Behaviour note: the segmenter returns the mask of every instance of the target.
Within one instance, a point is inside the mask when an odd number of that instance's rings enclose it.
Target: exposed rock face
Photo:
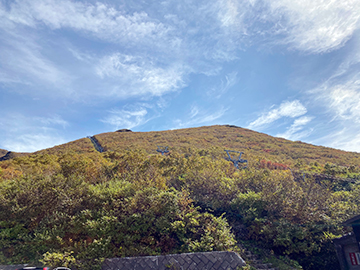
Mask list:
[[[119,129],[121,130],[117,130],[116,132],[133,132],[129,129]]]

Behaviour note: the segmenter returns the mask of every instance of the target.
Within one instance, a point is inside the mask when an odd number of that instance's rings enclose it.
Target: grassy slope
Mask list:
[[[315,146],[307,143],[289,141],[281,138],[277,138],[261,133],[242,128],[229,126],[205,126],[207,127],[192,128],[168,131],[148,132],[113,132],[96,135],[96,137],[105,150],[118,151],[141,148],[150,153],[156,153],[157,145],[169,146],[169,149],[175,151],[183,151],[190,147],[202,149],[219,148],[213,151],[218,155],[225,155],[223,149],[230,149],[244,152],[243,158],[256,158],[270,160],[274,162],[280,162],[290,166],[294,165],[299,160],[303,160],[303,162],[317,162],[321,164],[328,162],[343,166],[360,165],[360,153],[350,152],[319,146]]]

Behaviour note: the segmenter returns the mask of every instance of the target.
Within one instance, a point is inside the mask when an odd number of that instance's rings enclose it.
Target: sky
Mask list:
[[[128,0],[77,1],[73,0],[0,0],[0,148],[18,152],[32,152],[92,135],[126,128],[136,131],[154,131],[223,124],[235,125],[283,138],[350,151],[360,152],[360,0],[186,0],[182,1]]]

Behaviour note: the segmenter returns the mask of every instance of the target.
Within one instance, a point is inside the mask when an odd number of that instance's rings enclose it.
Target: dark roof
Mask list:
[[[355,216],[352,218],[344,222],[343,225],[352,225],[359,224],[360,226],[360,215],[356,215],[358,216]]]

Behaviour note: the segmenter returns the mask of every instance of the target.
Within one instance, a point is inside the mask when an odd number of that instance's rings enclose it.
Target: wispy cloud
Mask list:
[[[99,64],[96,69],[97,75],[107,80],[112,79],[115,85],[112,90],[111,94],[121,97],[124,97],[149,94],[155,96],[160,96],[167,92],[173,91],[181,88],[184,84],[182,79],[183,71],[181,66],[171,66],[164,68],[156,67],[150,59],[117,53],[105,57],[101,59]]]
[[[94,4],[67,0],[19,0],[0,5],[0,18],[3,22],[0,27],[0,38],[3,38],[5,46],[0,47],[1,72],[0,81],[8,83],[20,83],[30,85],[23,91],[29,94],[54,94],[77,100],[85,96],[87,100],[96,97],[114,97],[120,99],[137,96],[159,96],[183,88],[190,73],[201,73],[212,77],[221,71],[221,62],[235,59],[236,44],[231,41],[231,32],[226,27],[234,24],[238,15],[245,13],[235,1],[226,1],[224,9],[218,10],[223,4],[217,1],[196,1],[189,3],[188,7],[174,5],[170,2],[165,1],[158,7],[164,16],[155,16],[151,8],[135,11],[124,4],[123,9],[111,4],[98,2]],[[65,33],[71,33],[91,40],[96,43],[100,41],[106,44],[115,43],[118,49],[113,49],[106,55],[95,51],[87,53],[70,41]],[[229,73],[220,87],[217,97],[229,88],[236,73]],[[49,32],[56,33],[53,45],[45,36]],[[74,58],[63,62],[55,54],[69,57],[69,51]],[[63,43],[57,50],[52,46],[57,42]],[[41,85],[41,87],[30,87],[33,85]],[[236,6],[236,12],[231,11]],[[93,76],[94,70],[98,76]]]
[[[69,124],[69,123],[63,119],[58,115],[53,115],[55,116],[47,117],[35,117],[34,120],[47,126],[55,125],[59,125],[63,127],[64,128],[70,125]]]
[[[360,65],[360,54],[354,52],[351,56],[344,60],[337,70],[335,70],[331,76],[327,80],[308,92],[314,100],[326,109],[326,113],[331,116],[335,120],[343,120],[350,121],[354,124],[360,126]],[[357,44],[360,45],[360,37]]]
[[[331,120],[334,129],[326,136],[322,136],[314,142],[332,147],[349,151],[355,151],[360,152],[360,78],[357,73],[353,74],[353,70],[347,70],[338,74],[340,76],[335,75],[315,89],[310,92],[319,106],[323,107],[325,112]]]
[[[233,86],[237,83],[238,79],[238,73],[236,72],[232,72],[228,74],[227,74],[223,80],[221,80],[221,82],[219,86],[213,87],[209,92],[208,90],[208,95],[212,97],[213,98],[219,98],[223,95]]]
[[[210,114],[208,110],[199,111],[201,110],[197,107],[192,107],[192,109],[188,118],[182,119],[177,119],[174,121],[175,125],[176,126],[171,129],[175,129],[187,127],[192,127],[197,126],[203,124],[209,125],[214,124],[214,121],[219,121],[220,118],[225,114],[227,110],[224,108],[222,108],[216,111],[211,113]]]
[[[69,28],[89,34],[101,39],[113,42],[129,43],[129,45],[135,45],[140,42],[144,42],[145,40],[154,42],[167,32],[167,28],[162,24],[157,21],[152,19],[144,12],[130,14],[126,14],[109,5],[98,2],[93,4],[63,0],[56,1],[54,0],[19,0],[10,4],[7,13],[7,18],[15,24],[22,24],[33,28],[40,27],[44,24],[52,29]]]
[[[223,27],[235,26],[239,27],[241,23],[241,19],[243,15],[244,9],[243,5],[248,3],[246,2],[248,1],[241,1],[244,3],[238,2],[240,1],[228,0],[220,0],[217,2],[218,8],[218,16],[221,23]]]
[[[149,115],[148,110],[150,107],[145,104],[140,105],[127,107],[123,109],[114,109],[110,111],[108,116],[100,120],[102,122],[111,125],[115,129],[125,128],[129,129],[140,126],[144,124],[154,118]]]
[[[328,106],[333,110],[336,116],[343,119],[352,120],[356,123],[360,125],[360,81],[353,82],[349,82],[345,85],[337,85],[331,88],[328,95],[327,99],[329,102]]]
[[[337,131],[330,132],[326,135],[318,138],[311,143],[326,145],[334,148],[341,149],[346,151],[359,152],[360,154],[360,128],[356,126],[355,127],[347,126],[340,128],[339,127]]]
[[[283,43],[288,44],[295,49],[312,53],[325,53],[336,49],[344,45],[345,42],[349,40],[356,30],[360,28],[359,19],[360,21],[360,2],[356,0],[326,1],[320,0],[305,0],[301,1],[283,0],[274,1],[267,0],[271,13],[267,17],[272,16],[274,21],[277,21],[274,27],[273,31],[277,32],[285,36]]]
[[[343,46],[354,34],[356,30],[360,29],[360,2],[356,0],[328,1],[318,0],[304,0],[300,1],[284,0],[254,0],[243,1],[223,0],[218,0],[218,13],[220,24],[224,29],[231,29],[232,34],[228,36],[230,40],[239,46],[243,47],[243,44],[252,44],[255,42],[260,42],[264,44],[279,45],[284,45],[289,48],[309,53],[326,53],[337,49]]]
[[[27,94],[60,96],[78,101],[80,97],[92,98],[100,96],[107,97],[111,96],[121,99],[131,96],[148,95],[160,96],[165,93],[179,89],[184,85],[183,78],[189,71],[185,72],[181,62],[168,60],[161,62],[161,53],[168,50],[177,44],[169,44],[175,37],[167,34],[171,26],[166,26],[157,19],[150,18],[146,12],[134,12],[130,13],[117,9],[109,4],[98,3],[94,4],[64,0],[57,1],[49,0],[19,0],[6,4],[0,3],[0,20],[5,23],[0,24],[0,82],[11,84],[20,83],[28,87],[10,89],[20,89]],[[92,39],[95,43],[102,39],[106,44],[113,43],[119,44],[121,51],[127,50],[132,52],[126,55],[117,52],[105,56],[97,51],[88,53],[83,51],[58,31],[54,41],[49,40],[45,35],[50,31],[62,30],[77,32],[77,35]],[[67,59],[63,61],[58,55],[69,57],[69,52],[77,61]],[[55,45],[57,41],[64,45]],[[153,55],[155,50],[157,55]],[[68,66],[70,60],[72,64]],[[94,76],[94,72],[99,76]]]
[[[41,48],[34,37],[25,33],[23,34],[5,32],[0,30],[0,37],[2,41],[0,44],[0,68],[2,71],[0,77],[0,81],[7,83],[12,82],[14,83],[31,84],[39,81],[43,84],[49,85],[58,89],[64,89],[64,86],[71,80],[71,76],[64,71],[58,68],[56,64],[43,55]]]
[[[280,133],[275,136],[277,137],[281,137],[287,139],[294,140],[298,140],[302,138],[307,137],[312,131],[312,129],[309,129],[305,131],[302,131],[307,124],[313,119],[313,117],[305,116],[304,116],[295,120],[293,124],[289,127],[287,129],[285,133]]]
[[[195,106],[192,106],[190,114],[190,118],[193,118],[198,115],[199,111],[199,110],[198,106],[194,105]]]
[[[325,81],[321,82],[318,86],[308,91],[307,92],[313,104],[321,113],[331,124],[329,125],[324,124],[322,128],[326,130],[327,135],[323,136],[319,133],[319,138],[314,140],[315,143],[325,145],[350,151],[360,151],[358,144],[360,131],[360,56],[358,49],[360,42],[360,36],[356,35],[352,41],[352,46],[349,46],[338,68],[334,69]]]
[[[248,128],[253,129],[259,128],[269,124],[283,117],[288,117],[293,118],[298,117],[305,114],[308,110],[297,100],[293,100],[295,101],[285,101],[277,108],[271,110],[262,114],[259,118],[252,122],[248,125]]]

